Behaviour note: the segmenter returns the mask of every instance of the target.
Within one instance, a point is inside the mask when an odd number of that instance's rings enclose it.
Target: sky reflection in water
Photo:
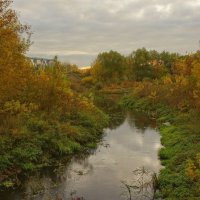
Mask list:
[[[121,181],[130,181],[134,178],[132,173],[136,168],[144,166],[147,169],[158,172],[161,166],[158,157],[158,149],[161,147],[160,142],[160,136],[155,127],[155,122],[152,121],[140,114],[128,113],[121,125],[115,128],[105,130],[105,136],[102,143],[93,154],[81,159],[73,159],[69,165],[59,172],[41,177],[39,181],[42,191],[40,195],[36,195],[34,198],[30,195],[26,196],[27,199],[42,200],[49,200],[49,197],[55,198],[56,194],[58,194],[64,199],[70,199],[70,193],[74,196],[83,197],[87,200],[122,200],[127,199],[122,195],[123,190]],[[32,184],[39,179],[37,176],[26,184],[26,192],[31,193],[36,184]],[[21,199],[19,195],[15,195],[14,199]]]

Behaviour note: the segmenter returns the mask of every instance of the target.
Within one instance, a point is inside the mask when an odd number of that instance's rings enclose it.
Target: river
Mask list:
[[[158,151],[161,146],[160,141],[160,136],[156,128],[155,122],[142,114],[128,112],[116,123],[111,125],[110,128],[105,129],[103,137],[99,143],[97,149],[86,155],[73,158],[67,165],[61,165],[58,169],[30,177],[24,184],[23,189],[1,193],[0,199],[5,200],[19,200],[23,199],[30,200],[81,200],[123,200],[130,199],[130,196],[127,185],[134,185],[141,186],[141,183],[134,182],[134,180],[141,180],[139,176],[146,176],[144,183],[153,172],[158,173],[161,167],[161,166],[158,156]],[[131,190],[132,199],[151,199],[148,197],[144,197],[143,190],[141,192]],[[148,175],[139,173],[143,170],[148,171]]]

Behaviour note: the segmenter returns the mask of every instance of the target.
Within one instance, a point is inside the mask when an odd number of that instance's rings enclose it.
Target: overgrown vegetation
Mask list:
[[[92,67],[91,74],[95,88],[105,93],[117,93],[125,96],[122,101],[123,107],[145,112],[153,117],[157,119],[162,137],[162,143],[164,147],[160,151],[160,158],[165,168],[161,170],[159,178],[159,187],[160,191],[158,196],[164,199],[196,199],[200,198],[200,180],[199,175],[200,167],[199,163],[200,143],[200,114],[199,110],[200,102],[200,50],[193,54],[183,55],[165,52],[159,53],[156,51],[149,51],[144,48],[136,51],[127,57],[123,56],[125,64],[115,65],[118,59],[113,62],[113,51],[99,55],[107,61],[96,62]],[[112,72],[114,68],[110,66],[110,62],[116,66],[120,66],[122,74],[118,75]],[[108,76],[105,76],[102,82],[100,75],[97,79],[97,70],[99,74],[105,74],[101,70],[110,71]],[[121,57],[121,55],[115,53],[115,56]],[[101,87],[96,86],[101,85]]]
[[[156,196],[165,199],[199,199],[199,185],[200,181],[198,173],[199,171],[198,157],[200,150],[200,137],[198,125],[196,123],[200,118],[198,114],[194,111],[187,112],[185,113],[181,112],[177,109],[171,109],[170,107],[163,104],[156,104],[148,99],[146,98],[139,99],[132,96],[124,98],[121,103],[127,108],[133,109],[147,113],[150,116],[156,118],[158,123],[158,127],[162,137],[161,142],[164,147],[160,150],[159,154],[161,161],[165,168],[161,169],[158,181],[158,186],[159,192]]]
[[[104,127],[107,125],[108,117],[101,111],[89,100],[73,88],[70,82],[69,71],[68,67],[58,62],[56,57],[52,66],[48,66],[44,69],[35,69],[24,55],[29,46],[30,42],[30,30],[28,26],[21,24],[15,12],[10,8],[11,0],[0,1],[0,187],[12,187],[19,183],[18,174],[28,174],[43,167],[53,164],[60,156],[72,154],[89,147],[95,142]]]
[[[122,101],[122,105],[127,108],[143,111],[157,119],[162,137],[162,142],[164,146],[160,151],[160,158],[165,168],[161,170],[159,178],[159,191],[158,196],[164,199],[198,199],[200,192],[200,163],[199,159],[200,147],[200,74],[200,51],[187,55],[165,52],[160,53],[154,50],[139,49],[126,56],[114,51],[100,53],[89,70],[81,71],[74,65],[62,65],[55,57],[54,64],[43,69],[35,69],[25,55],[30,45],[31,30],[29,26],[21,24],[16,13],[10,6],[12,2],[11,0],[2,0],[0,4],[0,187],[12,187],[19,182],[18,174],[31,172],[54,163],[56,158],[65,155],[70,155],[85,148],[94,147],[96,139],[108,122],[108,116],[92,103],[95,98],[95,92],[126,94]],[[121,119],[120,113],[116,121]]]

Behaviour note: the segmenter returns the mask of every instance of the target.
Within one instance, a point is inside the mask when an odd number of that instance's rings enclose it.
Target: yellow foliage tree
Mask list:
[[[27,83],[27,82],[31,80],[31,74],[30,72],[32,68],[28,67],[28,62],[24,55],[28,48],[30,44],[30,27],[26,25],[21,24],[19,20],[15,11],[10,8],[12,1],[10,0],[1,0],[0,3],[0,105],[4,104],[5,102],[13,99],[18,97]]]

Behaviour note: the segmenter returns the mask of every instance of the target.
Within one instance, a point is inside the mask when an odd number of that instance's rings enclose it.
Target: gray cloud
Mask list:
[[[155,49],[159,51],[165,50],[183,53],[197,50],[200,37],[200,0],[144,0],[33,0],[14,0],[14,7],[19,13],[22,21],[30,24],[34,33],[32,39],[34,42],[28,55],[50,57],[57,55],[63,60],[83,65],[89,65],[94,59],[99,52],[106,51],[111,49],[119,51],[120,53],[127,54],[136,49],[141,47],[145,47],[149,49]]]

